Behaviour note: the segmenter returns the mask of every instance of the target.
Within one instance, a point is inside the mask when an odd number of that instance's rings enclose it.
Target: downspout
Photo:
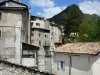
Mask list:
[[[23,19],[23,9],[21,15],[22,13],[22,24],[20,30],[20,63],[22,66],[22,58],[23,50],[22,47],[23,49],[22,45],[22,41],[23,37],[22,34],[23,24],[24,26]]]
[[[38,61],[39,63],[38,58],[38,51],[37,50],[38,50],[40,49],[36,49],[36,62],[37,68],[38,69],[39,69],[38,65],[39,67]]]
[[[28,44],[31,44],[31,28],[30,24],[31,20],[30,9],[29,7],[28,12],[28,36],[27,41],[28,39]]]
[[[22,66],[22,50],[23,52],[22,47],[22,37],[21,36],[22,36],[21,32],[21,28],[18,29],[20,29],[20,63]]]
[[[71,71],[72,63],[72,58],[70,54],[69,57],[69,75],[71,75]]]

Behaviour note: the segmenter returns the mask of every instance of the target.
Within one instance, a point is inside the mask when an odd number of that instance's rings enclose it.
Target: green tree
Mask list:
[[[99,37],[98,34],[100,31],[99,32],[100,28],[97,24],[99,24],[100,22],[97,23],[93,21],[93,20],[90,16],[86,14],[84,17],[83,21],[82,22],[79,27],[79,31],[77,36],[76,37],[76,41],[83,42],[90,42],[99,41],[100,39],[97,37]]]
[[[96,40],[99,41],[100,41],[100,19],[98,19],[96,23],[97,27],[97,31],[96,34],[97,32],[96,36]]]
[[[83,14],[79,8],[78,6],[73,4],[74,5],[69,6],[67,9],[65,20],[64,31],[66,35],[70,35],[71,32],[77,32],[78,30],[79,24],[80,24],[82,20]]]

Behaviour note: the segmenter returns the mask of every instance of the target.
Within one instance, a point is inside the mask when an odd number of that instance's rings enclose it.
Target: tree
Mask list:
[[[80,24],[82,20],[83,14],[79,8],[78,6],[73,4],[74,5],[69,6],[67,9],[67,11],[65,19],[64,31],[66,35],[70,35],[71,32],[76,32],[78,30],[79,24]]]
[[[93,20],[90,16],[86,14],[84,17],[84,18],[82,22],[79,27],[79,31],[77,37],[76,35],[76,40],[79,42],[90,42],[99,41],[100,39],[98,35],[100,31],[99,32],[100,28],[100,25],[99,27],[95,21],[93,21]],[[98,24],[100,23],[99,21]]]

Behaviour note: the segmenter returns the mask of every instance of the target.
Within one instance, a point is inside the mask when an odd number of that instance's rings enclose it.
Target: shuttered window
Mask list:
[[[58,69],[65,70],[66,63],[64,62],[66,61],[59,61],[58,59],[57,64],[57,69],[60,70]]]

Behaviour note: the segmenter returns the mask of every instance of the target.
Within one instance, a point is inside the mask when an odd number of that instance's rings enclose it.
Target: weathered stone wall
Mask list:
[[[22,65],[15,64],[2,60],[0,60],[0,75],[52,75],[54,74],[50,74],[45,72],[41,72],[38,70],[30,68],[25,66],[20,66]]]

